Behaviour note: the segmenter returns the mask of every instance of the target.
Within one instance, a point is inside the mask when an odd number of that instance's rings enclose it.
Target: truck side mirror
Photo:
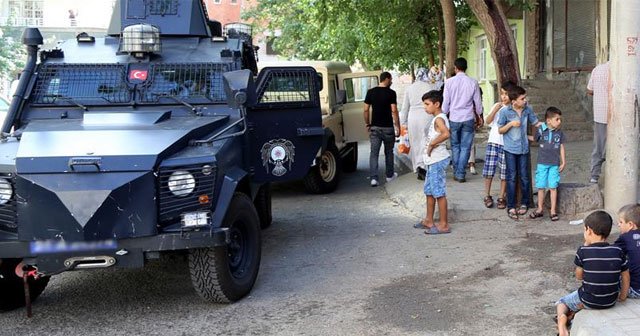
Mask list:
[[[347,102],[347,94],[346,90],[337,90],[336,95],[337,103],[340,104],[346,104]]]
[[[242,70],[227,72],[223,74],[223,82],[228,106],[232,108],[238,108],[244,105],[249,106],[255,105],[256,100],[255,87],[252,74],[250,70],[246,69]]]

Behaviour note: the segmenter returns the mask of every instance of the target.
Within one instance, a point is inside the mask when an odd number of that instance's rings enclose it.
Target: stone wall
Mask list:
[[[580,71],[578,72],[564,72],[552,75],[554,79],[558,79],[569,80],[572,88],[581,104],[586,114],[586,120],[593,121],[593,106],[592,97],[587,94],[587,87],[588,81],[590,77],[590,72],[586,71]]]

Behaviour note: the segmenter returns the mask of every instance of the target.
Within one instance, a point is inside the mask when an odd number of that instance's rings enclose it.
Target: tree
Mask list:
[[[457,43],[456,43],[458,34],[456,32],[456,14],[453,0],[440,0],[441,10],[443,19],[445,36],[446,56],[447,71],[446,76],[450,77],[454,75],[453,63],[457,56]]]
[[[505,81],[511,81],[515,83],[520,83],[521,79],[520,74],[516,44],[510,27],[500,0],[468,0],[466,1],[484,30],[491,50],[495,66],[498,85]],[[527,0],[506,0],[510,5],[517,5],[524,9],[532,10],[533,4]]]
[[[24,67],[26,58],[26,52],[24,47],[20,41],[21,33],[18,28],[12,27],[1,27],[0,30],[3,34],[0,34],[0,79],[11,79],[15,77],[20,70]]]
[[[268,31],[281,30],[281,36],[276,39],[275,48],[288,58],[339,60],[351,63],[358,61],[366,68],[397,68],[403,72],[417,66],[423,66],[441,61],[440,53],[434,52],[444,44],[438,32],[441,26],[439,16],[440,10],[439,2],[435,0],[362,0],[358,1],[344,0],[263,0],[254,8],[245,14],[245,18],[253,18],[256,26]],[[460,42],[463,42],[464,34],[471,26],[471,12],[467,9],[464,13],[469,13],[469,17],[462,20],[457,20]],[[462,1],[459,6],[467,7]]]

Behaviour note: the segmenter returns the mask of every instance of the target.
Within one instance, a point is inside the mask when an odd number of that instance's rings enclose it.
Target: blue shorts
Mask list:
[[[555,189],[558,187],[560,180],[559,166],[555,165],[537,164],[535,179],[535,184],[536,188],[541,189]]]
[[[425,195],[435,197],[433,198],[438,198],[446,196],[446,169],[448,166],[451,158],[447,158],[427,166],[425,179],[424,186],[423,190]]]
[[[579,297],[578,291],[577,290],[563,297],[554,304],[557,305],[561,303],[564,303],[568,308],[570,310],[573,312],[577,312],[581,310],[586,308],[586,307],[581,301]]]

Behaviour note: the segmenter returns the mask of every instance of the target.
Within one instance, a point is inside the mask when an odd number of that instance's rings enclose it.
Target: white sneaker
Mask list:
[[[390,182],[395,180],[398,176],[397,172],[394,172],[393,176],[392,177],[388,177],[386,178],[386,182]]]
[[[375,187],[378,186],[378,181],[375,179],[371,179],[370,183],[371,187]]]

